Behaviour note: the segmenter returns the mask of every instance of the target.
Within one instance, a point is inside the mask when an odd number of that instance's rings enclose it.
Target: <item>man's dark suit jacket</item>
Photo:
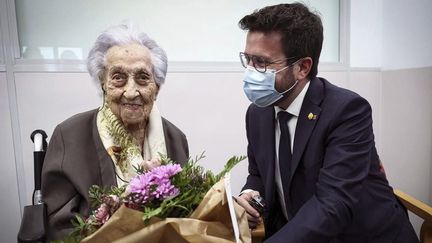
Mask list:
[[[249,173],[244,189],[256,189],[265,199],[269,209],[265,216],[266,235],[268,242],[293,242],[298,243],[337,242],[358,243],[378,242],[419,242],[407,218],[406,211],[396,199],[386,179],[375,147],[372,126],[371,108],[367,101],[353,92],[334,86],[324,79],[316,78],[310,81],[310,85],[304,99],[298,119],[296,128],[291,168],[292,173],[289,179],[289,201],[286,205],[290,221],[287,223],[280,209],[280,203],[275,188],[275,115],[274,107],[260,108],[252,104],[247,111],[246,124],[248,143]],[[310,112],[317,117],[309,116]]]
[[[52,135],[45,159],[42,174],[42,192],[43,200],[47,205],[49,225],[48,228],[48,239],[57,239],[65,237],[71,230],[71,220],[76,217],[73,214],[78,213],[85,216],[89,215],[90,207],[88,193],[89,187],[93,185],[107,186],[116,185],[115,167],[100,138],[96,124],[97,110],[93,110],[84,113],[78,114],[68,119],[57,126]],[[163,126],[167,150],[167,154],[172,160],[182,164],[187,161],[189,154],[187,141],[185,136],[180,130],[167,120],[163,118]]]

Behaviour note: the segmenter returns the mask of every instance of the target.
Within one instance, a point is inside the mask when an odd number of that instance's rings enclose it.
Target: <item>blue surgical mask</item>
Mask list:
[[[285,69],[292,65],[289,65],[277,71],[272,69],[268,69],[263,73],[256,71],[254,67],[248,66],[245,71],[244,76],[244,84],[243,88],[246,95],[251,102],[260,107],[265,107],[271,105],[282,98],[284,94],[288,92],[294,88],[298,82],[297,80],[290,88],[285,91],[281,93],[276,90],[275,87],[276,74],[281,71]]]

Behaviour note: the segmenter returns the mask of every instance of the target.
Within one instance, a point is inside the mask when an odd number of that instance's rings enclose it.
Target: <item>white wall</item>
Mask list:
[[[432,29],[429,24],[432,23],[432,1],[428,0],[417,0],[413,1],[401,0],[363,0],[359,1],[351,1],[350,56],[350,63],[351,67],[380,67],[385,70],[424,67],[428,67],[432,66]]]
[[[364,95],[369,96],[369,99],[379,99],[379,106],[373,108],[381,110],[376,114],[380,120],[378,127],[378,135],[385,143],[387,150],[381,152],[384,157],[395,154],[395,150],[389,149],[396,143],[391,141],[396,135],[386,129],[388,123],[397,123],[401,127],[409,126],[400,120],[390,120],[390,117],[395,117],[394,111],[400,112],[393,107],[400,107],[399,102],[403,102],[414,108],[428,104],[427,97],[432,96],[427,86],[432,80],[422,74],[432,67],[432,31],[427,24],[432,22],[432,15],[429,14],[432,9],[432,2],[428,0],[407,1],[401,0],[397,1],[389,0],[367,0],[365,1],[351,1],[350,56],[351,71],[374,67],[382,68],[381,75],[376,83],[372,83],[370,78],[359,80],[350,79],[351,87],[360,86]],[[390,168],[388,172],[390,178],[396,181],[396,186],[410,185],[415,188],[417,182],[401,179],[398,175],[399,171]],[[431,166],[431,160],[426,157],[420,160],[412,159],[427,172]],[[425,109],[422,117],[416,116],[411,117],[413,121],[426,119],[432,114],[431,109]],[[416,126],[422,131],[426,131],[425,138],[430,140],[432,135],[427,133],[429,128],[425,122],[420,126]],[[425,153],[424,149],[430,149],[429,144],[419,142],[417,147],[421,154]],[[412,192],[425,198],[424,193]],[[412,86],[411,91],[407,93],[407,86]],[[405,170],[409,172],[413,169],[406,166]],[[399,82],[401,75],[407,79]],[[427,69],[413,69],[423,66]],[[425,97],[424,103],[418,102]],[[402,160],[394,163],[403,164]],[[395,96],[391,94],[400,94],[403,96]],[[395,77],[399,78],[393,83]],[[395,76],[393,71],[400,76]]]
[[[429,25],[432,21],[432,1],[426,0],[407,1],[399,0],[383,0],[383,24],[382,95],[382,110],[383,124],[382,128],[383,140],[383,160],[389,164],[387,171],[390,180],[398,187],[426,203],[432,204],[432,182],[431,178],[432,172],[432,111],[430,107],[432,99],[432,29]],[[410,215],[411,220],[418,230],[422,221],[418,217]]]
[[[18,232],[20,221],[20,209],[21,207],[19,201],[17,180],[12,133],[11,124],[10,112],[8,98],[6,73],[0,71],[0,137],[2,140],[0,148],[0,164],[1,168],[0,177],[0,191],[2,196],[0,198],[0,213],[1,217],[0,224],[0,242],[16,242],[16,232]]]
[[[382,68],[386,70],[402,69],[424,67],[432,67],[432,27],[430,26],[432,22],[432,1],[428,0],[417,0],[413,1],[401,0],[383,0],[383,39]]]
[[[418,127],[423,128],[416,131],[406,130],[404,138],[414,142],[401,144],[396,142],[396,145],[405,147],[404,149],[396,150],[393,154],[401,165],[406,165],[407,160],[417,173],[412,175],[425,175],[419,178],[430,178],[432,170],[425,170],[428,166],[432,168],[432,134],[431,129],[432,109],[428,107],[432,102],[432,29],[429,25],[432,21],[432,1],[426,0],[408,1],[398,0],[384,0],[383,8],[387,10],[383,15],[383,58],[383,89],[386,91],[383,96],[383,106],[386,112],[385,116],[401,117],[386,127],[390,133],[395,134],[401,126]],[[432,179],[428,184],[426,179],[424,184],[419,186],[408,184],[407,188],[423,200],[432,202]]]
[[[378,67],[382,69],[376,79],[367,78],[360,80],[350,79],[351,87],[358,86],[362,87],[359,91],[371,99],[377,100],[379,105],[373,107],[379,119],[375,132],[378,138],[379,151],[385,167],[388,179],[392,185],[427,203],[432,204],[432,152],[432,110],[430,106],[432,102],[432,29],[429,25],[432,21],[432,1],[426,0],[407,1],[403,0],[367,0],[365,1],[351,1],[351,65],[355,69],[369,67]],[[411,220],[418,232],[422,221],[410,213]]]
[[[384,71],[382,75],[382,112],[383,122],[381,131],[383,135],[382,138],[382,158],[389,180],[393,183],[394,187],[398,188],[408,193],[422,201],[432,205],[431,193],[432,189],[431,173],[432,155],[432,111],[431,107],[432,101],[432,67],[425,68]],[[418,230],[422,221],[417,217],[411,215],[411,219]]]
[[[350,2],[351,6],[350,25],[350,67],[381,67],[383,55],[382,48],[383,44],[382,40],[383,36],[382,25],[382,17],[383,13],[382,0],[355,0]]]

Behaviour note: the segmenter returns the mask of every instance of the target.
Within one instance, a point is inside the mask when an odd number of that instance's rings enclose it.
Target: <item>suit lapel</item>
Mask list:
[[[262,136],[257,138],[259,139],[258,146],[262,146],[262,153],[260,154],[258,159],[264,161],[264,164],[261,164],[265,177],[265,191],[266,193],[265,198],[269,200],[271,204],[273,203],[275,194],[275,182],[274,178],[275,172],[275,134],[274,130],[275,128],[274,111],[274,107],[266,107],[263,112],[258,113],[259,125],[258,129],[260,130],[259,134]]]
[[[318,119],[319,119],[321,110],[320,106],[319,106],[323,98],[324,93],[323,90],[323,84],[321,80],[317,78],[311,80],[309,88],[305,96],[300,112],[297,122],[294,143],[291,168],[290,184],[296,169],[298,166],[303,153]]]

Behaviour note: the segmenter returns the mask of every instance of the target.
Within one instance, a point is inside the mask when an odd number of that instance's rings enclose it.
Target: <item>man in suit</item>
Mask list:
[[[372,126],[371,108],[367,101],[356,93],[334,86],[325,79],[316,77],[318,64],[323,38],[323,27],[319,16],[300,3],[267,6],[242,18],[239,23],[241,29],[248,30],[245,51],[240,54],[241,61],[246,70],[244,76],[244,92],[253,104],[249,106],[246,116],[246,125],[248,144],[249,174],[241,195],[237,199],[238,203],[247,210],[251,229],[263,220],[266,228],[266,242],[352,242],[418,242],[405,210],[395,197],[387,181],[375,147]],[[267,208],[262,215],[249,204],[250,200],[257,195],[262,195]]]

